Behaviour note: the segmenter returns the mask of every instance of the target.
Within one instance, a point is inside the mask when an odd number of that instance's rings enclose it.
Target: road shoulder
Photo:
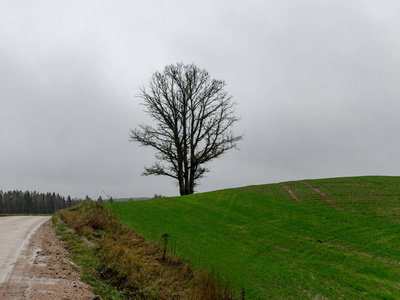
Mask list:
[[[7,282],[2,284],[0,291],[0,299],[39,299],[37,300],[70,299],[82,300],[90,299],[94,296],[88,285],[79,280],[79,273],[77,268],[74,263],[70,260],[68,251],[63,246],[53,229],[51,220],[44,223],[31,237],[28,244],[20,253],[13,270]]]

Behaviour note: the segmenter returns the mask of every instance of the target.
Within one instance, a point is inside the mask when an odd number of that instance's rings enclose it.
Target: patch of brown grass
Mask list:
[[[223,284],[208,274],[194,270],[190,262],[170,253],[164,251],[164,247],[148,240],[132,229],[121,224],[112,213],[104,208],[100,203],[89,201],[75,207],[57,212],[60,218],[66,222],[79,234],[84,236],[96,244],[96,251],[100,261],[96,271],[98,276],[113,286],[123,291],[126,299],[234,299],[227,284]]]

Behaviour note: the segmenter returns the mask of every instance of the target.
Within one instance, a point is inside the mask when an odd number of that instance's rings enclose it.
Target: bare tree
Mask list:
[[[130,130],[130,140],[137,142],[142,146],[149,146],[157,149],[156,158],[159,160],[149,167],[145,167],[144,175],[163,175],[171,177],[178,181],[181,195],[193,194],[198,179],[202,178],[210,170],[203,165],[224,153],[228,150],[236,147],[236,143],[242,139],[242,135],[234,135],[231,130],[232,125],[239,120],[234,114],[234,104],[229,95],[224,90],[225,82],[221,80],[210,79],[208,72],[200,69],[193,64],[187,65],[180,63],[166,66],[163,72],[155,72],[150,80],[148,88],[142,87],[139,97],[143,99],[146,111],[156,123],[154,127],[147,125],[139,125],[139,129]]]

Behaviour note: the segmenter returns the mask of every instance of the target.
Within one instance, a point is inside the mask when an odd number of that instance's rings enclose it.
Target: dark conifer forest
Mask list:
[[[16,190],[4,192],[5,191],[0,190],[0,214],[52,214],[58,210],[73,206],[83,201],[82,199],[73,199],[69,196],[66,198],[54,193],[42,193],[26,191],[25,192]]]

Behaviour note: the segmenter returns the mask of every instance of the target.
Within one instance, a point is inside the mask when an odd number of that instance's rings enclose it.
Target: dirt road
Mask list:
[[[34,300],[72,299],[77,300],[90,300],[94,295],[90,290],[89,286],[79,280],[79,274],[77,266],[70,260],[68,251],[62,245],[54,231],[49,217],[23,216],[19,217],[0,217],[0,299],[15,300],[25,299]]]
[[[33,232],[43,223],[51,217],[39,216],[11,216],[9,217],[0,217],[0,285],[8,279],[14,266],[20,252],[27,243],[32,232]]]

